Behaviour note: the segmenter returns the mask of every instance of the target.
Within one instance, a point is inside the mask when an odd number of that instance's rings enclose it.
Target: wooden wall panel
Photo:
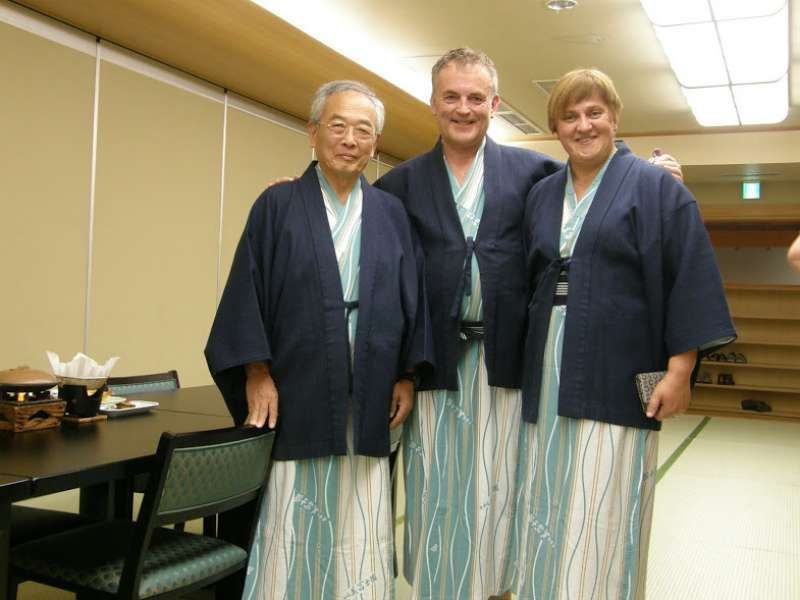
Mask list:
[[[26,364],[39,368],[47,367],[45,350],[50,349],[69,356],[82,349],[86,270],[94,58],[0,22],[0,80],[3,84],[0,100],[0,180],[2,187],[3,250],[0,254],[0,268],[3,283],[0,304],[0,329],[3,333],[3,342],[0,346],[0,369]]]
[[[90,354],[100,360],[119,354],[118,375],[178,369],[183,386],[210,383],[202,353],[215,309],[215,302],[223,112],[222,104],[104,62],[101,71],[94,257],[89,345]]]

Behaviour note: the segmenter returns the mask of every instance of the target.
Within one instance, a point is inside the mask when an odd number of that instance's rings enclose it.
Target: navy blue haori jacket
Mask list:
[[[484,209],[475,242],[475,252],[480,270],[484,328],[485,358],[489,386],[520,388],[522,379],[522,354],[524,341],[528,284],[524,261],[521,226],[526,196],[536,182],[559,169],[561,163],[535,152],[496,144],[487,137],[484,153]],[[397,166],[378,180],[374,185],[400,198],[404,203],[424,250],[426,287],[433,331],[436,370],[423,377],[420,389],[441,389],[458,390],[457,366],[459,355],[459,310],[463,293],[463,276],[467,246],[453,198],[440,142],[429,152]]]
[[[395,382],[401,374],[432,362],[431,334],[421,274],[422,253],[416,247],[407,215],[398,199],[373,187],[362,178],[363,199],[359,285],[359,314],[354,344],[352,395],[350,391],[347,335],[342,284],[314,162],[299,180],[270,187],[254,203],[238,246],[205,351],[208,366],[236,423],[242,423],[247,416],[245,364],[260,361],[267,363],[279,393],[279,415],[273,458],[287,460],[346,454],[347,407],[352,406],[354,452],[361,455],[384,456],[389,454],[389,406]]]
[[[568,292],[558,406],[558,415],[647,429],[660,429],[660,423],[645,416],[635,388],[634,377],[638,373],[666,370],[669,357],[696,349],[699,356],[736,338],[715,256],[695,200],[691,193],[668,172],[636,157],[622,143],[610,163],[590,207],[568,266]],[[523,392],[523,419],[529,423],[537,421],[542,373],[542,362],[558,274],[565,262],[558,254],[566,181],[566,168],[536,184],[527,200],[524,225],[527,268],[533,286],[530,298]]]

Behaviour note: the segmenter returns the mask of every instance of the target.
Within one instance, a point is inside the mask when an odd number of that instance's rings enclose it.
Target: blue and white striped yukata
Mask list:
[[[521,403],[519,390],[489,387],[485,365],[483,341],[472,340],[461,343],[458,367],[459,392],[440,390],[418,392],[414,410],[405,424],[404,455],[406,486],[406,515],[404,569],[406,578],[412,584],[414,600],[483,600],[502,592],[501,581],[511,528]],[[476,238],[484,204],[484,142],[460,187],[448,166],[449,179],[465,238]],[[461,320],[480,321],[482,317],[480,276],[477,260],[472,256],[471,288],[466,291],[461,308]]]
[[[387,459],[352,454],[352,422],[347,431],[348,455],[289,461],[274,461],[260,516],[248,569],[243,600],[392,600],[395,596],[389,464]],[[343,206],[318,166],[317,170],[341,276],[344,300],[358,301],[358,292],[362,205],[363,195],[359,180]],[[354,309],[349,315],[348,332],[352,348],[355,337],[358,310]]]
[[[657,432],[595,421],[562,417],[557,415],[566,305],[552,307],[543,363],[539,413],[537,424],[523,423],[520,433],[518,489],[514,534],[510,544],[512,557],[507,578],[519,600],[614,600],[643,599],[657,460]],[[581,200],[577,202],[568,166],[560,242],[561,257],[571,257],[585,218],[607,167],[607,161]]]

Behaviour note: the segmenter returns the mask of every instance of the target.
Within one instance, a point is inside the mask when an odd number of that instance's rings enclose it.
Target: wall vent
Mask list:
[[[542,129],[520,113],[503,101],[501,101],[498,106],[496,116],[500,117],[510,125],[526,135],[539,135],[543,133]]]

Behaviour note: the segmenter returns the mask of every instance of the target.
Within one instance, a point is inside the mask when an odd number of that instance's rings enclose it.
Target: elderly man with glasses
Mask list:
[[[317,159],[298,180],[269,187],[254,204],[242,235],[206,348],[208,365],[236,422],[277,428],[272,467],[245,586],[245,598],[394,598],[393,543],[389,468],[390,430],[399,427],[413,407],[413,372],[429,362],[431,342],[418,255],[407,215],[398,199],[369,185],[361,175],[375,149],[384,121],[384,106],[369,88],[356,82],[338,81],[321,86],[312,103],[308,134]]]

